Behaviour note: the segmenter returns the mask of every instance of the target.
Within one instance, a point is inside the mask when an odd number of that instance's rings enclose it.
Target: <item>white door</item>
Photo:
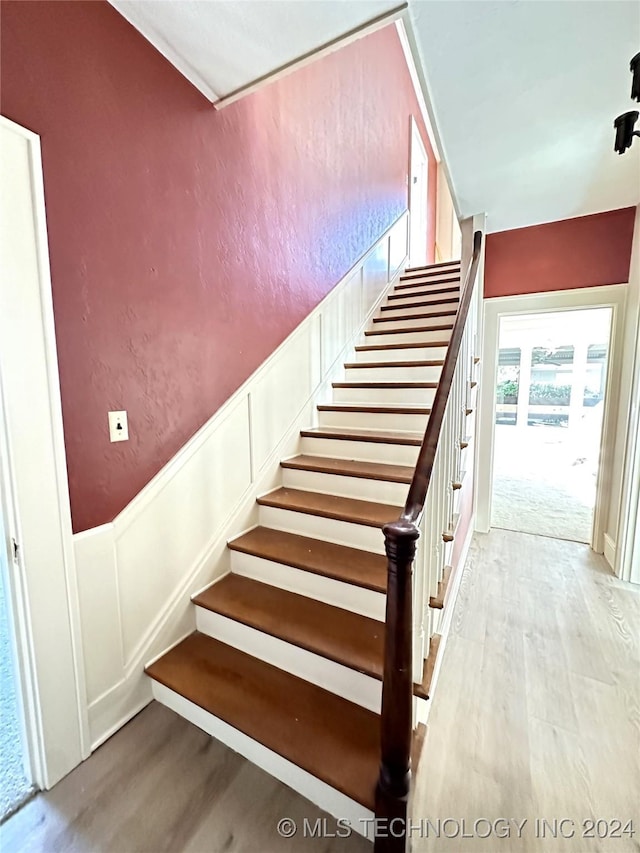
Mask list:
[[[87,756],[86,708],[70,512],[54,330],[39,136],[0,116],[0,404],[0,446],[4,511],[9,543],[16,542],[17,560],[11,554],[8,583],[16,628],[21,687],[33,781],[40,787],[49,788]]]
[[[428,206],[428,158],[417,125],[412,117],[411,122],[411,143],[409,187],[410,232],[409,261],[411,267],[427,265],[427,228]]]

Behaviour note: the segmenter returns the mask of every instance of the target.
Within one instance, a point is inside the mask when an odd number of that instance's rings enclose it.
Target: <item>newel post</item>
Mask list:
[[[407,845],[406,823],[411,774],[410,763],[413,724],[412,715],[413,691],[412,664],[412,570],[419,530],[413,522],[400,520],[385,525],[383,529],[388,560],[388,576],[384,665],[381,716],[381,762],[376,794],[376,835],[374,847],[375,853],[404,853]]]

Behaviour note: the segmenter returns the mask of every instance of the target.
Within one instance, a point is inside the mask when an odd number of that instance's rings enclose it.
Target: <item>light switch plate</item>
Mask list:
[[[113,411],[108,413],[110,440],[112,442],[118,442],[129,440],[127,413],[126,411]]]

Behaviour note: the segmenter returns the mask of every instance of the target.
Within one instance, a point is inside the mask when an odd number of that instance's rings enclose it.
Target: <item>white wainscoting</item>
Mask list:
[[[77,566],[91,744],[94,749],[151,700],[151,687],[143,672],[145,664],[195,629],[195,611],[189,597],[229,570],[227,540],[257,523],[256,496],[280,483],[280,459],[297,453],[301,430],[317,422],[315,403],[330,398],[331,382],[342,376],[342,366],[390,284],[405,265],[409,218],[405,212],[323,301],[117,517],[112,522],[74,536]]]

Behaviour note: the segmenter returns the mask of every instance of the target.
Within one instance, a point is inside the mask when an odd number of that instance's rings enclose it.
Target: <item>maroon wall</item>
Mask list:
[[[489,234],[486,241],[485,282],[485,297],[496,297],[624,283],[628,281],[635,211],[633,207],[536,226]]]
[[[65,434],[74,528],[76,532],[111,520],[315,306],[406,207],[410,114],[417,118],[431,159],[430,223],[435,223],[435,166],[395,28],[386,28],[218,112],[106,2],[3,2],[2,7],[2,114],[41,135]],[[128,409],[131,438],[125,445],[108,443],[107,411]]]

